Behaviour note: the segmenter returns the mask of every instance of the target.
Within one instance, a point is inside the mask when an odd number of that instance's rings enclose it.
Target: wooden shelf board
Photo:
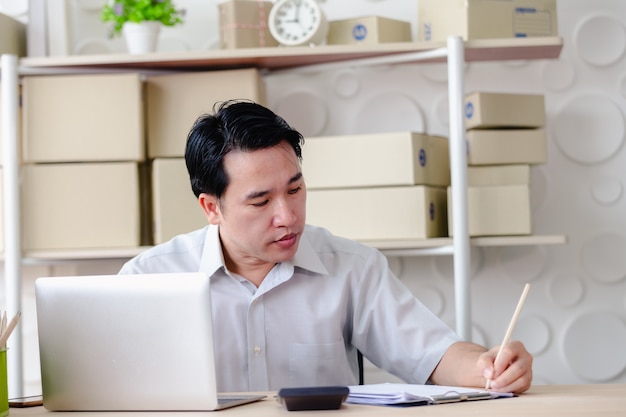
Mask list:
[[[203,51],[161,52],[145,54],[119,54],[79,55],[59,57],[30,57],[20,59],[20,67],[25,71],[48,68],[63,69],[112,69],[187,70],[191,69],[204,70],[227,69],[249,67],[263,68],[273,70],[289,68],[406,53],[422,52],[446,47],[446,42],[406,42],[372,45],[325,45],[313,47],[278,47],[210,50]],[[466,61],[542,59],[558,58],[563,45],[562,37],[549,37],[547,38],[526,38],[475,40],[466,42]],[[423,62],[442,62],[441,57]]]

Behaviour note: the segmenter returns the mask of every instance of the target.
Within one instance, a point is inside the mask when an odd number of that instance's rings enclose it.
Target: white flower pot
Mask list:
[[[140,23],[128,22],[124,23],[122,30],[126,41],[129,53],[134,54],[139,54],[152,52],[156,51],[157,41],[161,26],[160,22],[151,21],[138,22]]]

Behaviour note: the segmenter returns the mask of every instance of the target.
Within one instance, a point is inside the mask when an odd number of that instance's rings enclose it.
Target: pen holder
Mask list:
[[[6,348],[0,349],[0,417],[4,417],[9,415],[8,389],[7,366],[7,359],[6,355],[7,351]]]

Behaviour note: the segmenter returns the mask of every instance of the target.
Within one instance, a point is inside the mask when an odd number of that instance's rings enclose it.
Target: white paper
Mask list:
[[[418,405],[438,404],[448,402],[454,402],[505,397],[512,397],[513,393],[504,393],[494,392],[473,388],[432,385],[402,384],[395,383],[386,383],[382,384],[374,384],[350,386],[350,393],[346,401],[347,403],[377,405],[405,405],[409,404]]]

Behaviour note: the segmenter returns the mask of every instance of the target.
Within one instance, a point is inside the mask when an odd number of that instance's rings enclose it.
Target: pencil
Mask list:
[[[0,335],[4,333],[6,331],[7,323],[7,318],[6,311],[4,311],[2,315],[1,321],[0,324]]]
[[[9,337],[17,325],[21,316],[21,312],[18,312],[9,323],[7,327],[4,332],[0,335],[0,348],[6,348],[6,343]]]
[[[497,353],[494,363],[497,362],[504,348],[509,342],[522,308],[530,288],[530,284],[526,283],[517,305],[502,342]],[[491,379],[487,379],[485,389],[490,389]]]

